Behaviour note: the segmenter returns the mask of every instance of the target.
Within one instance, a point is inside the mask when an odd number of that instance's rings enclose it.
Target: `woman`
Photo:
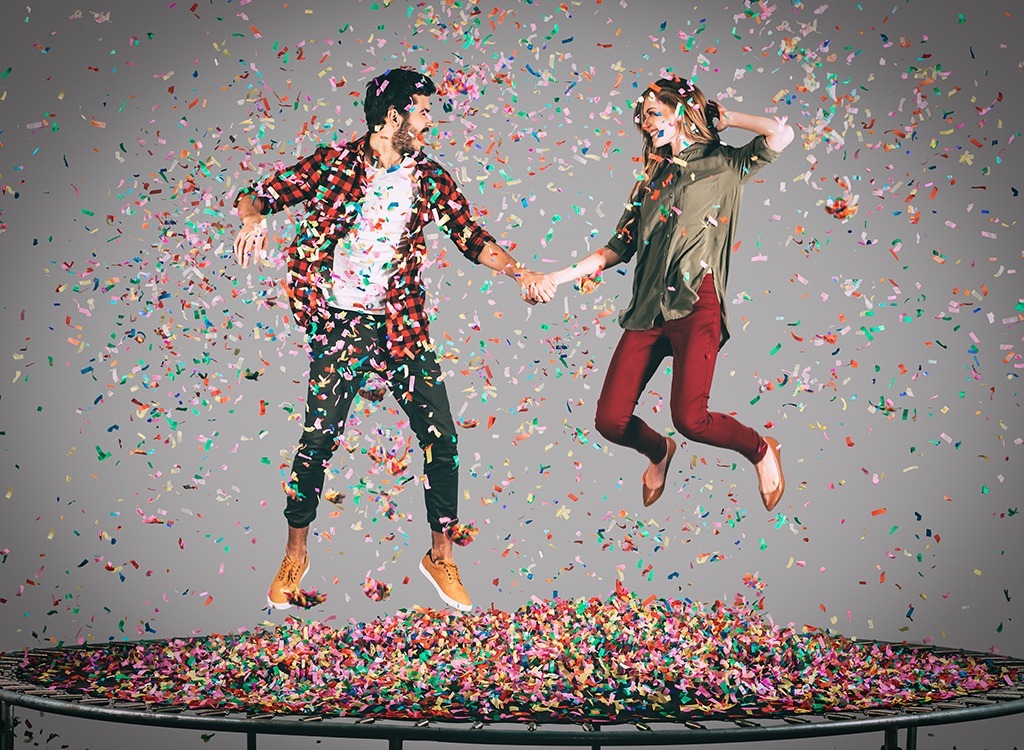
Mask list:
[[[555,285],[600,274],[603,270],[636,257],[632,300],[618,319],[624,331],[612,358],[597,407],[596,428],[607,440],[633,448],[651,461],[641,480],[644,506],[651,506],[664,492],[667,472],[677,445],[654,430],[633,412],[646,385],[666,356],[672,356],[671,414],[674,427],[687,439],[738,451],[754,464],[765,509],[772,511],[784,492],[779,442],[761,435],[727,414],[708,412],[708,402],[717,352],[730,335],[724,299],[730,258],[744,183],[793,141],[793,129],[782,120],[730,111],[715,102],[709,102],[697,86],[673,76],[652,83],[637,103],[634,118],[643,138],[643,177],[636,183],[611,241],[578,263],[549,275]],[[718,133],[730,127],[752,131],[756,136],[743,147],[722,144]]]

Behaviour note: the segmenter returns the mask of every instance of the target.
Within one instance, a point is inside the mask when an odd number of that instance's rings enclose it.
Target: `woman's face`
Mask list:
[[[656,149],[670,143],[680,132],[680,119],[676,114],[675,108],[660,101],[650,92],[645,98],[640,123],[641,129],[651,137],[652,147]]]

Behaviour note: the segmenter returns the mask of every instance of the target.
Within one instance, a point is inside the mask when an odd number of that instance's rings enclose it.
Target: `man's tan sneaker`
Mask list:
[[[287,610],[292,606],[287,593],[299,590],[302,580],[310,568],[307,553],[301,561],[285,556],[276,575],[271,584],[267,596],[267,603],[269,607],[279,610]]]
[[[444,561],[434,562],[429,550],[423,558],[419,566],[420,570],[433,585],[441,599],[450,606],[462,612],[469,612],[472,608],[472,602],[460,579],[457,565],[452,561]]]

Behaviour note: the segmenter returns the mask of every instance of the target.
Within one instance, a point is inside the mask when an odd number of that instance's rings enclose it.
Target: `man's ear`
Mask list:
[[[402,119],[400,114],[397,110],[393,105],[389,107],[387,114],[387,119],[392,125],[396,126],[400,125]]]

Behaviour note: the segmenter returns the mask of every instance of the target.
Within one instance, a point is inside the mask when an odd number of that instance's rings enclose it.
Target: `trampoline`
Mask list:
[[[289,619],[284,624],[230,634],[28,649],[0,655],[0,750],[14,750],[18,708],[109,722],[245,734],[248,750],[255,750],[259,735],[293,735],[387,741],[390,749],[401,748],[406,740],[503,745],[610,746],[749,742],[883,732],[885,750],[895,750],[904,731],[904,750],[916,749],[917,728],[1024,713],[1024,659],[932,645],[859,640],[777,626],[747,603],[703,605],[673,600],[640,600],[631,595],[609,599],[540,601],[510,613],[481,610],[466,616],[421,609],[335,630],[322,623]]]

